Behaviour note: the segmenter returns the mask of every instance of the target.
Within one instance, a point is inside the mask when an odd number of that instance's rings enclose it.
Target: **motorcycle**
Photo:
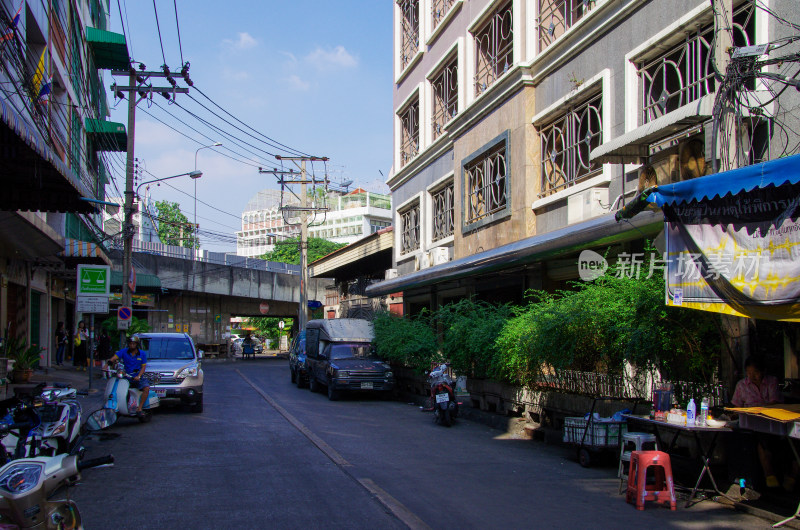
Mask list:
[[[24,434],[24,450],[18,450],[20,438],[13,432],[8,433],[2,440],[7,454],[17,458],[24,456],[54,456],[55,454],[68,452],[72,447],[79,434],[81,425],[81,407],[77,399],[77,390],[68,386],[46,386],[39,384],[31,391],[20,394],[16,399],[11,411],[2,421],[7,423],[24,419],[32,424],[32,428]]]
[[[108,397],[104,408],[114,410],[118,415],[136,418],[143,423],[150,421],[152,412],[161,403],[155,392],[150,391],[146,402],[142,409],[143,415],[137,415],[138,406],[141,398],[141,390],[131,387],[128,377],[133,377],[133,374],[125,374],[123,363],[116,363],[116,366],[108,366],[109,377],[104,394]],[[148,374],[151,384],[155,384],[158,382],[151,379],[158,374]]]
[[[0,528],[32,528],[47,529],[82,528],[82,521],[77,504],[70,499],[67,492],[66,498],[54,499],[55,494],[63,487],[67,488],[80,480],[80,472],[89,468],[109,465],[113,465],[114,459],[111,455],[83,461],[73,454],[60,454],[53,456],[40,456],[23,458],[11,461],[0,468]],[[86,423],[90,431],[107,427],[117,420],[114,411],[102,409],[92,414]],[[31,425],[6,424],[5,428],[11,429],[21,428],[23,431]]]
[[[456,401],[454,389],[454,382],[448,373],[448,364],[443,364],[428,374],[428,381],[430,385],[432,405],[433,409],[435,422],[449,427],[458,415],[459,403]]]

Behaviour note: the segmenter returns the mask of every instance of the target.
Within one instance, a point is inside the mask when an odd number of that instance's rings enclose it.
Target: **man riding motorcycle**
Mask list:
[[[132,336],[128,338],[128,346],[115,353],[108,361],[109,365],[121,360],[124,366],[126,377],[130,382],[133,385],[141,391],[141,397],[136,414],[138,417],[143,415],[142,409],[147,400],[150,389],[150,383],[148,379],[144,377],[147,360],[147,356],[145,352],[139,350],[140,340],[138,336]]]

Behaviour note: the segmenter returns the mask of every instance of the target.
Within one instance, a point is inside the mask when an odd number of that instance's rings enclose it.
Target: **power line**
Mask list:
[[[181,64],[184,65],[186,64],[183,57],[181,38],[179,20],[177,4],[177,0],[174,0],[174,5],[176,24],[178,40],[179,47],[181,59]]]
[[[153,4],[158,35],[161,49],[162,53],[163,64],[166,65],[167,63],[165,56],[164,48],[163,43],[157,11],[156,0],[153,0]]]

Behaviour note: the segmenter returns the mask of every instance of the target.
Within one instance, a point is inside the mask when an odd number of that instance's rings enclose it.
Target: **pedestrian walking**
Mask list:
[[[74,341],[74,345],[73,364],[77,370],[86,370],[88,366],[87,352],[89,335],[84,321],[80,320],[73,339]]]
[[[56,354],[56,365],[59,366],[63,365],[64,355],[68,340],[67,334],[63,322],[57,322],[57,328],[55,334],[55,341],[57,349]]]

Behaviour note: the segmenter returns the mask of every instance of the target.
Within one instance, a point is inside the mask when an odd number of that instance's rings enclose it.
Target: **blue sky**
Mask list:
[[[392,150],[392,2],[371,0],[304,1],[248,0],[177,0],[183,60],[191,63],[190,74],[197,87],[219,105],[257,131],[299,151],[330,158],[328,168],[333,181],[352,179],[356,184],[374,191],[389,192],[380,173],[389,174]],[[274,157],[260,151],[278,152],[229,125],[221,127],[254,147],[249,147],[210,130],[190,116],[184,108],[211,121],[219,121],[187,96],[177,95],[178,107],[155,95],[155,105],[143,100],[137,107],[136,155],[151,174],[144,179],[174,175],[194,170],[196,148],[218,141],[225,147],[199,151],[196,165],[204,174],[197,182],[197,215],[201,230],[231,233],[241,225],[237,219],[249,199],[262,188],[277,188],[273,175],[259,174],[256,166],[274,167]],[[131,57],[146,64],[148,70],[159,70],[163,61],[152,1],[120,0]],[[174,72],[181,66],[174,0],[156,0],[166,62]],[[152,199],[178,201],[189,219],[193,219],[193,199],[164,184],[150,191]],[[193,196],[195,183],[185,176],[167,181],[176,188]],[[119,102],[112,112],[112,120],[127,123],[127,101]],[[202,247],[214,251],[235,251],[235,245],[202,240]],[[111,31],[122,32],[117,0],[112,0]],[[196,90],[189,93],[212,110],[219,111]],[[115,164],[119,188],[123,186],[124,176]],[[238,162],[221,154],[247,159],[247,163]],[[127,84],[127,77],[116,77],[118,84]],[[159,117],[178,133],[147,114]],[[106,87],[115,79],[106,73]],[[163,87],[163,78],[153,83]]]

